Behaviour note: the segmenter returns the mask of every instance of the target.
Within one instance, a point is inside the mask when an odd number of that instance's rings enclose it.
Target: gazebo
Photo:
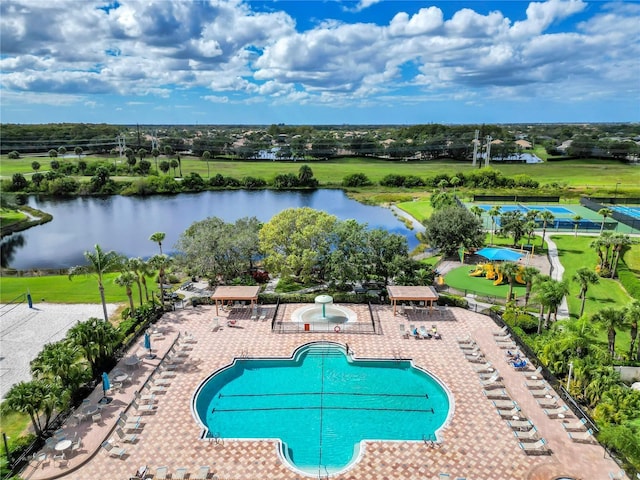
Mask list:
[[[424,301],[426,307],[427,303],[432,310],[433,306],[433,302],[438,300],[439,296],[435,289],[430,286],[388,286],[387,288],[390,300],[393,306],[393,312],[396,316],[396,311],[397,301]]]
[[[223,305],[227,301],[250,301],[252,307],[257,303],[258,295],[260,288],[259,286],[218,286],[211,297],[214,300],[216,308],[216,315],[218,315],[218,302],[220,301]]]

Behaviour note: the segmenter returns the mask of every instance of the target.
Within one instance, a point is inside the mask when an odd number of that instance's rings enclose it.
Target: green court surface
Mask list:
[[[547,225],[547,231],[551,233],[556,232],[576,231],[576,222],[573,217],[579,216],[577,232],[582,233],[599,233],[603,217],[596,212],[585,207],[579,204],[561,204],[557,203],[547,204],[538,203],[534,204],[516,203],[505,203],[497,205],[501,207],[501,213],[512,211],[519,211],[525,214],[530,210],[536,210],[540,212],[547,210],[554,214],[555,220]],[[479,206],[483,211],[481,218],[485,229],[491,229],[492,225],[492,219],[487,212],[495,205],[489,202],[469,202],[464,204],[469,209],[474,206]],[[640,233],[640,231],[622,223],[616,221],[610,217],[606,219],[607,223],[616,222],[617,225],[614,231],[627,234],[632,233]]]

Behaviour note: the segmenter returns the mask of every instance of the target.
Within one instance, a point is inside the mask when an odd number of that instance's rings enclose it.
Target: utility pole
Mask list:
[[[492,137],[489,134],[486,138],[486,154],[484,166],[486,167],[490,166],[489,165],[491,146]]]
[[[479,140],[479,130],[476,129],[475,131],[474,146],[473,151],[472,166],[475,167],[477,162],[477,156]]]

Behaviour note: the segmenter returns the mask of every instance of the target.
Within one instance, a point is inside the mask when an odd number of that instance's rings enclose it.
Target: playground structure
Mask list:
[[[476,267],[469,272],[469,276],[479,277],[483,277],[489,280],[492,280],[494,285],[498,286],[506,282],[506,278],[504,277],[499,265],[491,262],[481,263],[476,265]],[[516,282],[523,285],[527,283],[522,279],[522,274],[524,267],[520,266],[517,274],[515,277]]]

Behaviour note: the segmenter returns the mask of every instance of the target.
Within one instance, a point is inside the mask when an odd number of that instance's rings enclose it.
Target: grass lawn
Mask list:
[[[493,236],[493,242],[492,246],[514,248],[513,243],[513,238],[509,237],[499,237],[497,234]],[[547,249],[546,240],[541,248],[541,237],[536,235],[532,235],[530,240],[534,247],[534,254],[546,253]],[[518,243],[518,248],[523,245],[528,245],[528,237],[524,236]],[[488,246],[490,245],[491,235],[490,233],[487,233],[485,239],[485,245]]]
[[[628,267],[632,270],[638,274],[640,274],[640,244],[636,244],[631,246],[631,248],[625,252],[624,256],[624,260]]]
[[[595,269],[598,259],[595,251],[588,246],[598,236],[584,236],[574,237],[570,235],[563,236],[559,235],[551,237],[558,247],[560,261],[565,269],[564,276],[569,285],[570,293],[567,297],[568,306],[572,317],[576,318],[580,310],[581,301],[577,296],[579,292],[579,287],[577,283],[571,280],[577,269],[583,267]],[[629,304],[632,300],[617,280],[600,278],[598,284],[589,286],[585,306],[585,315],[589,318],[603,307],[611,307],[620,308]],[[626,329],[618,332],[616,339],[616,351],[621,352],[628,352],[630,341],[630,332]],[[607,343],[605,329],[599,329],[597,335],[598,341]]]
[[[0,208],[0,225],[3,227],[7,227],[14,224],[18,223],[27,219],[27,216],[23,213],[19,211],[11,209],[4,208]]]
[[[325,161],[286,162],[235,160],[216,160],[208,162],[210,176],[220,173],[225,176],[231,176],[239,179],[249,175],[270,180],[278,174],[297,173],[302,163],[309,165],[322,186],[339,186],[345,176],[356,173],[365,173],[371,181],[377,184],[387,174],[433,176],[442,173],[452,174],[458,172],[469,173],[475,170],[469,162],[446,160],[418,162],[411,162],[355,158],[346,158]],[[524,173],[544,184],[555,183],[583,189],[594,187],[611,187],[611,194],[615,189],[615,185],[624,179],[618,190],[618,195],[625,195],[626,189],[636,190],[640,180],[640,173],[637,168],[615,161],[607,160],[583,159],[527,165],[512,164],[504,165],[493,164],[492,167],[510,177]],[[50,159],[46,157],[26,157],[15,160],[8,160],[5,154],[2,158],[2,178],[10,178],[15,172],[27,175],[34,173],[30,163],[36,159],[42,166],[39,172],[44,173],[50,169]],[[194,171],[206,179],[208,170],[206,162],[194,157],[182,157],[182,171],[184,176]],[[113,162],[113,158],[89,156],[83,159],[88,162],[99,161]],[[56,160],[61,161],[76,162],[76,159]],[[159,160],[166,159],[162,155]],[[150,160],[154,169],[154,161]]]
[[[445,284],[462,291],[468,290],[475,293],[487,296],[506,298],[509,288],[508,284],[494,286],[492,280],[489,280],[484,277],[472,277],[468,273],[475,268],[471,265],[465,265],[452,270],[445,275]],[[525,295],[525,285],[514,284],[513,292],[518,297]]]
[[[29,277],[10,277],[4,276],[0,278],[0,303],[7,303],[21,295],[30,292],[34,303],[44,301],[52,303],[66,303],[70,304],[81,303],[97,304],[101,303],[96,276],[76,276],[70,281],[67,276],[55,275],[53,276]],[[107,303],[115,303],[128,302],[125,289],[115,284],[114,279],[120,274],[114,273],[105,275],[103,281],[105,288],[105,295]],[[157,286],[152,277],[148,277],[147,282],[150,296],[152,290],[158,290]],[[133,285],[134,303],[138,304],[138,295],[137,286]]]
[[[396,204],[396,206],[406,212],[417,220],[417,221],[422,222],[430,217],[433,212],[433,208],[431,205],[430,200],[427,198],[414,201],[403,202]]]

